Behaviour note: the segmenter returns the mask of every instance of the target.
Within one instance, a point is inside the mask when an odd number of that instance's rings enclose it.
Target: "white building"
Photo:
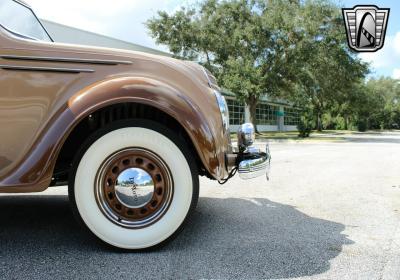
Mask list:
[[[171,57],[172,54],[139,45],[99,34],[87,31],[45,20],[41,20],[43,24],[49,33],[56,42],[104,47],[123,49],[144,52]],[[256,112],[258,123],[257,127],[259,131],[292,131],[297,130],[297,125],[299,121],[299,111],[290,106],[290,104],[281,101],[274,102],[265,98],[260,103]],[[236,100],[234,94],[225,93],[230,112],[230,121],[233,131],[237,130],[238,125],[249,121],[249,111],[245,106]]]
[[[284,101],[272,101],[264,97],[260,102],[256,109],[257,125],[258,130],[262,132],[269,131],[296,131],[300,118],[300,111]],[[231,131],[236,131],[240,124],[250,121],[250,113],[248,109],[245,105],[237,101],[234,94],[224,93],[229,109]]]

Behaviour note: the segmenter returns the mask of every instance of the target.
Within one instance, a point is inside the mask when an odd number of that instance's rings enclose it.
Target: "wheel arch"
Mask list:
[[[122,77],[97,83],[79,92],[69,99],[68,103],[68,107],[77,120],[72,129],[62,143],[57,158],[57,165],[59,155],[62,155],[62,149],[81,126],[83,122],[87,121],[90,117],[97,114],[101,114],[110,110],[119,109],[119,114],[124,115],[114,118],[117,120],[123,118],[131,119],[138,118],[154,120],[162,123],[168,127],[181,134],[188,146],[196,156],[200,174],[213,178],[218,177],[218,172],[219,164],[215,145],[214,136],[202,111],[188,96],[173,87],[154,79],[133,77]],[[124,112],[127,109],[129,113]]]
[[[130,102],[121,102],[107,105],[96,110],[83,117],[80,121],[69,134],[65,140],[58,154],[53,173],[53,185],[57,181],[63,185],[68,176],[74,156],[85,141],[93,134],[105,127],[111,125],[111,123],[123,120],[130,121],[135,125],[135,120],[150,120],[159,123],[172,131],[178,136],[183,139],[187,147],[191,152],[194,157],[198,168],[199,174],[209,176],[210,175],[199,155],[192,140],[182,125],[174,118],[158,108],[144,103]]]

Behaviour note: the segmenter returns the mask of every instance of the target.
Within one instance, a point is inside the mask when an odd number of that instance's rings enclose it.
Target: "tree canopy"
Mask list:
[[[262,96],[266,95],[270,98],[283,98],[304,109],[306,118],[312,118],[315,128],[323,129],[326,112],[336,116],[341,115],[347,122],[351,119],[360,119],[361,113],[353,110],[354,102],[360,101],[360,90],[366,88],[363,82],[368,71],[368,65],[362,62],[347,46],[345,31],[340,8],[328,0],[233,0],[229,1],[203,0],[194,6],[184,7],[171,14],[161,11],[146,23],[151,35],[155,38],[157,43],[167,45],[172,53],[177,57],[197,61],[213,72],[222,87],[234,93],[238,99],[249,106],[252,122],[256,125],[256,107]]]

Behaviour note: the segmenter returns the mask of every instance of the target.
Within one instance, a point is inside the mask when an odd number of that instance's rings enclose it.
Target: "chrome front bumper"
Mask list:
[[[271,161],[271,157],[268,144],[267,144],[264,152],[262,152],[258,149],[254,148],[248,149],[250,151],[238,155],[238,171],[240,178],[245,180],[254,178],[262,176],[266,176],[267,179],[269,179],[270,165]]]

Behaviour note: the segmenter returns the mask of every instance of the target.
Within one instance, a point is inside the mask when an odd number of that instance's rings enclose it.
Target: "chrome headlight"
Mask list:
[[[224,128],[224,131],[227,131],[229,127],[229,112],[227,104],[225,99],[219,91],[215,90],[214,89],[214,93],[216,97],[218,106],[220,110],[223,124]]]
[[[237,132],[238,144],[239,151],[243,151],[254,144],[255,140],[255,131],[254,127],[252,123],[245,123],[240,126]]]

